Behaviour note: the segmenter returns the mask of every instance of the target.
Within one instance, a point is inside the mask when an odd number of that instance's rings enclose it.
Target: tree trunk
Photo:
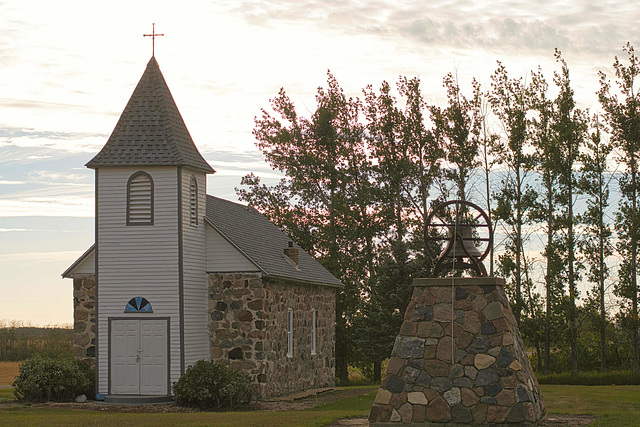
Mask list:
[[[517,322],[520,323],[522,304],[522,299],[521,288],[522,284],[521,261],[522,223],[522,196],[521,189],[520,166],[520,159],[518,158],[516,168],[516,189],[517,193],[516,198],[516,237],[515,235],[516,263],[515,292],[516,296],[516,309],[514,313]]]
[[[601,370],[606,371],[606,360],[607,356],[606,345],[606,319],[605,296],[604,270],[605,266],[604,259],[604,223],[603,218],[604,214],[603,185],[604,185],[603,181],[602,170],[601,170],[598,177],[599,185],[598,189],[599,195],[599,256],[599,269],[600,315],[601,319],[600,328],[601,354]]]
[[[373,366],[373,379],[376,383],[381,381],[382,374],[381,376],[381,374],[382,364],[380,360],[375,360]]]
[[[545,370],[544,372],[548,374],[550,371],[550,341],[551,318],[552,310],[551,306],[552,292],[552,268],[550,260],[550,256],[551,254],[549,248],[553,241],[554,234],[553,211],[553,199],[552,186],[550,172],[547,172],[546,182],[547,190],[547,244],[548,248],[547,257],[546,276],[545,280],[546,286],[546,302],[545,325]]]
[[[631,159],[632,167],[631,171],[632,187],[632,219],[631,242],[631,283],[633,295],[632,300],[632,306],[633,350],[633,373],[637,375],[639,371],[638,335],[638,298],[637,275],[637,264],[638,242],[637,236],[638,232],[637,227],[638,218],[637,207],[637,175],[635,155],[631,151]]]
[[[569,175],[568,186],[568,270],[570,314],[570,334],[571,356],[571,373],[573,378],[576,379],[578,375],[577,352],[577,325],[576,302],[576,294],[574,264],[574,235],[573,224],[574,220],[573,213],[573,200],[572,151],[572,143],[570,140],[569,145],[569,161],[567,166]]]

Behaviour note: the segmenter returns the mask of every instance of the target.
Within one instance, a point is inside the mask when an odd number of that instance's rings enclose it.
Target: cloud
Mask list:
[[[0,217],[33,216],[83,217],[93,217],[95,213],[93,197],[62,196],[60,197],[31,197],[9,198],[0,198]]]
[[[612,0],[596,5],[587,0],[551,2],[541,5],[523,1],[490,1],[480,2],[462,1],[428,2],[420,0],[400,0],[393,2],[350,0],[317,2],[310,0],[305,1],[285,0],[243,2],[231,8],[230,12],[243,16],[246,21],[253,25],[274,27],[283,22],[295,23],[301,26],[314,25],[322,31],[335,31],[346,34],[374,35],[386,40],[393,39],[398,43],[408,40],[416,41],[421,45],[465,49],[491,49],[510,52],[530,52],[549,51],[556,47],[581,52],[598,54],[620,48],[626,40],[640,40],[640,29],[635,25],[640,15],[640,6],[632,2]]]
[[[30,160],[36,160],[49,159],[53,157],[52,151],[62,151],[72,153],[95,153],[103,146],[109,135],[99,133],[77,132],[67,132],[43,130],[28,128],[22,128],[0,125],[0,148],[3,148],[3,152],[0,156],[0,162],[7,161],[18,161],[24,163]],[[32,152],[27,154],[23,152],[11,152],[10,149],[23,149],[21,148],[34,149],[43,149],[51,151],[42,151]]]

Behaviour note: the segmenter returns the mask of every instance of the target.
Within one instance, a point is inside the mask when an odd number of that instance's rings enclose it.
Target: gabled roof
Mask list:
[[[299,256],[298,269],[284,256],[283,251],[288,246],[290,239],[275,225],[253,208],[212,196],[207,195],[206,218],[214,228],[268,276],[291,279],[318,284],[342,287],[343,283],[334,276],[314,259],[297,245]]]
[[[95,243],[90,248],[85,251],[70,267],[62,273],[62,278],[72,278],[75,272],[74,271],[86,260],[94,254],[95,250]]]
[[[110,166],[189,166],[208,173],[215,172],[198,151],[189,133],[166,83],[155,58],[151,57],[146,69],[106,144],[98,154],[85,165],[90,168]]]

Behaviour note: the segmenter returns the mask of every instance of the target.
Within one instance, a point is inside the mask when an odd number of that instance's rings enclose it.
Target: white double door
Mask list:
[[[148,395],[168,395],[168,319],[112,319],[110,343],[111,349],[111,394]]]

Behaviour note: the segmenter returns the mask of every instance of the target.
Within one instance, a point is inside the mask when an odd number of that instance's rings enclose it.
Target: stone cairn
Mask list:
[[[370,426],[415,425],[534,425],[543,419],[545,411],[537,380],[530,365],[517,324],[504,291],[504,280],[492,277],[455,278],[452,286],[452,278],[415,279],[412,300],[407,308],[400,332],[397,337],[385,375],[369,416]]]

